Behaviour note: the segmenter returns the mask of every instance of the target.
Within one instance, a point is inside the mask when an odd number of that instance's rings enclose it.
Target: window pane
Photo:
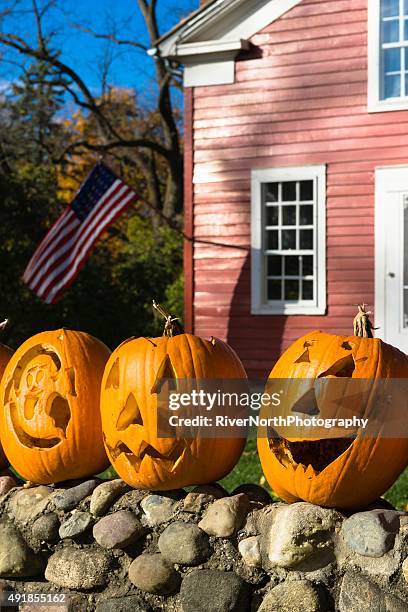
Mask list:
[[[284,293],[284,299],[287,300],[299,300],[299,281],[297,280],[286,280],[285,282]]]
[[[399,42],[399,19],[389,21],[382,21],[382,42],[384,43],[395,42]]]
[[[296,248],[296,231],[294,230],[282,230],[282,248],[283,250],[294,249]]]
[[[408,20],[404,20],[404,40],[407,41],[408,39]]]
[[[408,0],[404,0],[404,15],[407,15],[408,13]]]
[[[399,0],[381,0],[381,16],[384,17],[396,16],[399,15]],[[407,2],[407,0],[404,1]]]
[[[279,183],[269,183],[265,184],[265,200],[269,202],[274,202],[278,201],[278,199]]]
[[[400,97],[401,92],[400,83],[400,75],[386,75],[384,81],[384,97],[389,98]]]
[[[313,230],[300,230],[300,244],[299,248],[302,249],[312,249],[313,247]]]
[[[313,223],[313,206],[311,205],[301,205],[300,208],[300,225],[312,225]]]
[[[268,256],[267,259],[267,272],[268,276],[281,276],[282,274],[282,257],[278,255],[274,255],[272,256]]]
[[[401,54],[400,49],[391,48],[393,49],[384,49],[384,68],[385,72],[399,72],[401,68]]]
[[[313,181],[301,181],[300,184],[300,200],[302,201],[313,200]]]
[[[278,231],[276,230],[269,230],[271,231],[267,231],[267,249],[269,250],[273,250],[278,249]]]
[[[282,295],[281,291],[282,281],[273,279],[274,280],[268,280],[268,285],[267,296],[268,300],[280,300],[282,299]]]
[[[285,258],[285,267],[284,272],[285,276],[299,276],[299,256],[288,256],[286,257]]]
[[[269,226],[278,225],[279,210],[279,206],[269,206],[267,207],[266,208],[266,224]]]
[[[305,281],[305,279],[302,284],[302,299],[305,300],[312,300],[313,298],[313,281],[309,280]]]
[[[302,258],[302,272],[303,276],[306,276],[313,275],[313,256],[311,255],[304,255]]]
[[[283,207],[282,208],[282,225],[296,225],[296,206],[285,206]]]
[[[296,199],[296,182],[283,182],[282,185],[282,201],[295,201]]]

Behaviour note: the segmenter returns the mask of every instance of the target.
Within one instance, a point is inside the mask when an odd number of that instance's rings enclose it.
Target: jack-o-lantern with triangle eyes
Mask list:
[[[277,361],[269,377],[268,391],[276,385],[287,392],[283,411],[300,414],[305,418],[312,416],[327,418],[356,415],[373,419],[373,424],[387,431],[386,420],[407,424],[408,412],[406,393],[398,382],[392,387],[393,379],[408,379],[408,357],[397,349],[372,336],[372,327],[363,305],[360,304],[354,327],[355,336],[338,336],[318,331],[311,332],[294,342]],[[304,427],[285,436],[275,428],[261,427],[258,436],[258,450],[264,474],[271,487],[281,498],[290,503],[302,500],[328,507],[352,510],[364,507],[382,495],[392,484],[408,464],[408,437],[398,430],[389,435],[369,435],[360,426],[343,437],[335,430],[312,429],[307,438]],[[384,404],[388,412],[375,415],[386,388],[393,388],[400,400],[392,405]]]
[[[0,383],[2,378],[5,368],[11,357],[13,353],[12,349],[7,346],[0,343]],[[2,446],[0,441],[0,470],[1,469],[8,466],[9,464],[3,450]],[[0,332],[6,327],[7,321],[0,324]],[[1,441],[1,429],[0,431],[0,439]]]
[[[247,377],[240,359],[229,345],[218,339],[208,341],[194,335],[182,333],[174,335],[171,318],[160,306],[155,305],[167,318],[165,335],[157,338],[131,338],[120,345],[112,354],[107,364],[102,384],[101,397],[102,424],[106,449],[112,464],[121,478],[133,487],[146,488],[154,490],[169,490],[191,485],[207,483],[220,479],[230,472],[237,462],[243,450],[245,438],[177,438],[159,438],[157,434],[158,404],[158,394],[161,379],[241,379]]]
[[[31,482],[46,484],[92,475],[103,471],[109,463],[103,445],[100,414],[100,386],[104,368],[110,353],[109,349],[101,342],[87,333],[62,329],[37,334],[22,344],[14,354],[6,367],[0,387],[0,429],[4,450],[10,462],[19,474]]]

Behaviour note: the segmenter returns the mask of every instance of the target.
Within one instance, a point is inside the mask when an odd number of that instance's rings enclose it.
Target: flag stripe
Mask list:
[[[66,289],[72,284],[83,266],[93,246],[107,227],[117,219],[139,196],[102,164],[103,163],[98,163],[90,173],[72,202],[62,213],[45,236],[31,258],[22,278],[32,290],[49,304],[55,303]]]
[[[68,226],[65,227],[55,244],[51,244],[48,250],[43,255],[33,271],[31,280],[27,284],[35,291],[41,281],[55,261],[58,253],[58,257],[61,252],[65,252],[75,240],[77,230],[80,225],[79,220],[75,217]]]
[[[94,209],[87,219],[92,218],[85,230],[81,226],[81,234],[78,239],[77,233],[69,242],[69,245],[65,245],[58,255],[47,270],[47,275],[45,279],[38,289],[38,294],[42,296],[46,293],[47,287],[58,278],[61,272],[74,261],[82,245],[92,231],[115,204],[118,199],[122,197],[124,192],[129,189],[124,185],[118,185],[119,192],[113,194],[109,200],[104,202],[104,207],[99,206],[98,210]],[[67,257],[62,256],[73,246],[73,248]],[[109,206],[108,210],[105,209]]]
[[[68,206],[63,212],[59,218],[54,223],[45,237],[42,241],[30,260],[25,271],[24,276],[29,276],[34,266],[37,262],[42,254],[48,246],[48,245],[52,244],[52,240],[59,230],[65,225],[67,221],[73,214]]]
[[[131,202],[134,192],[128,190],[130,193],[118,203],[114,204],[105,214],[104,210],[103,218],[96,219],[86,233],[86,236],[82,237],[75,248],[75,257],[70,257],[69,261],[65,261],[54,271],[53,278],[53,283],[54,287],[58,288],[60,279],[66,276],[70,276],[71,272],[75,273],[77,261],[81,259],[88,246],[92,247],[94,243],[104,230],[114,219],[116,214],[122,212]],[[51,283],[46,283],[45,287],[41,287],[38,293],[47,298],[49,294],[54,289],[46,290]],[[72,263],[72,267],[67,273],[66,270]]]
[[[109,224],[113,223],[132,203],[138,199],[138,197],[134,192],[129,198],[125,207],[119,208],[112,218],[100,229],[92,242],[88,242],[88,245],[81,257],[75,264],[75,272],[71,272],[65,276],[63,280],[56,287],[47,297],[45,301],[51,304],[57,302],[60,296],[75,280],[83,266],[95,242],[100,236]]]
[[[74,245],[78,238],[78,234],[74,231],[78,228],[80,233],[83,231],[97,213],[105,204],[107,199],[118,190],[120,189],[123,184],[121,181],[117,180],[104,195],[86,219],[82,225],[73,212],[74,219],[73,223],[62,233],[61,238],[55,245],[53,249],[46,253],[49,259],[45,266],[39,270],[38,274],[28,283],[31,289],[37,292],[38,289],[41,288],[43,279],[47,277],[51,271],[55,269],[65,253]],[[44,255],[41,263],[46,259]],[[70,232],[68,236],[68,231]]]

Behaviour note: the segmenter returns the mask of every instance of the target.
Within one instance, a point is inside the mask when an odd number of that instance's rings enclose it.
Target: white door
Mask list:
[[[375,205],[375,323],[379,328],[375,335],[408,354],[408,166],[403,167],[381,168],[376,170]]]

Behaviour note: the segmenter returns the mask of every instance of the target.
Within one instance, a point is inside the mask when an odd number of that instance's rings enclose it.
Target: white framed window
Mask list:
[[[324,314],[326,309],[326,166],[303,166],[256,170],[252,171],[251,193],[251,314]]]
[[[408,109],[408,0],[369,0],[368,5],[368,110],[373,112],[380,111]]]

